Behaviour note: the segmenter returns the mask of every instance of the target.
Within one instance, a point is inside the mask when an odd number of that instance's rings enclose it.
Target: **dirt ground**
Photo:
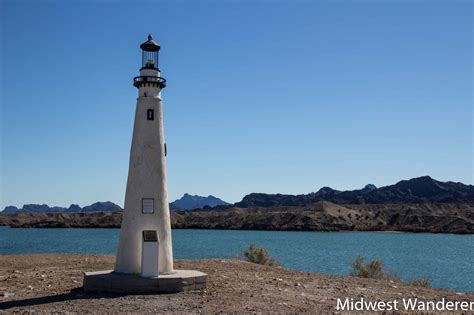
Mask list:
[[[309,273],[274,267],[263,266],[237,260],[177,260],[174,269],[195,269],[208,274],[208,283],[206,289],[183,293],[160,295],[133,295],[129,296],[86,294],[81,290],[83,272],[88,271],[112,269],[115,257],[110,255],[56,254],[31,254],[25,255],[0,256],[0,312],[28,311],[45,312],[107,313],[129,312],[134,313],[156,312],[201,313],[231,312],[246,313],[262,312],[297,313],[304,312],[309,313],[336,312],[336,299],[341,298],[367,299],[371,301],[410,298],[416,297],[425,301],[444,298],[451,301],[474,301],[474,294],[459,293],[433,289],[411,287],[385,281]]]

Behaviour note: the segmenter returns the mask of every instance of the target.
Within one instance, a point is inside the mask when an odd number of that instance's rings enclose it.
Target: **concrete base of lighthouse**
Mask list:
[[[159,275],[159,277],[146,278],[139,275],[117,273],[112,270],[105,270],[107,271],[87,272],[84,273],[83,287],[86,292],[105,293],[132,294],[167,293],[175,293],[185,291],[202,289],[206,286],[207,278],[207,274],[193,270],[176,270],[171,274]]]

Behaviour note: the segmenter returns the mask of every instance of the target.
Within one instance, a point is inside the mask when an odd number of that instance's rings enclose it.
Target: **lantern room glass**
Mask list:
[[[150,51],[142,50],[142,68],[151,69],[158,69],[158,51]]]

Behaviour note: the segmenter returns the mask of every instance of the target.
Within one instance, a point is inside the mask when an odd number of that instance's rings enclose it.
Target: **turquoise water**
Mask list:
[[[279,259],[285,267],[306,271],[311,271],[331,274],[344,275],[349,273],[351,263],[359,254],[369,258],[379,258],[384,259],[386,270],[398,273],[404,280],[416,277],[430,278],[433,282],[433,287],[462,291],[474,292],[474,235],[431,234],[427,233],[353,232],[299,232],[265,231],[199,230],[173,230],[173,242],[175,258],[182,259],[215,258],[231,258],[242,257],[246,247],[251,243],[267,248],[271,255]],[[0,227],[0,254],[4,255],[11,254],[49,252],[66,253],[94,253],[115,254],[119,229],[13,229],[6,227]]]

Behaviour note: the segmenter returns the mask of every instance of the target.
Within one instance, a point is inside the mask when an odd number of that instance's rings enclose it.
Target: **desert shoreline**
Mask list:
[[[105,270],[113,268],[115,257],[111,255],[81,254],[21,254],[0,256],[0,310],[7,312],[27,311],[50,312],[95,312],[102,313],[129,312],[133,313],[148,312],[280,312],[341,312],[336,309],[338,300],[349,298],[358,299],[363,298],[368,301],[388,301],[406,299],[417,299],[425,302],[443,300],[458,302],[470,302],[474,300],[474,294],[437,289],[408,286],[383,280],[365,279],[347,276],[339,276],[299,271],[277,267],[264,266],[234,259],[182,260],[175,261],[175,269],[196,269],[208,274],[208,283],[205,289],[195,291],[163,295],[134,295],[128,296],[87,294],[82,291],[82,276],[85,271]]]

